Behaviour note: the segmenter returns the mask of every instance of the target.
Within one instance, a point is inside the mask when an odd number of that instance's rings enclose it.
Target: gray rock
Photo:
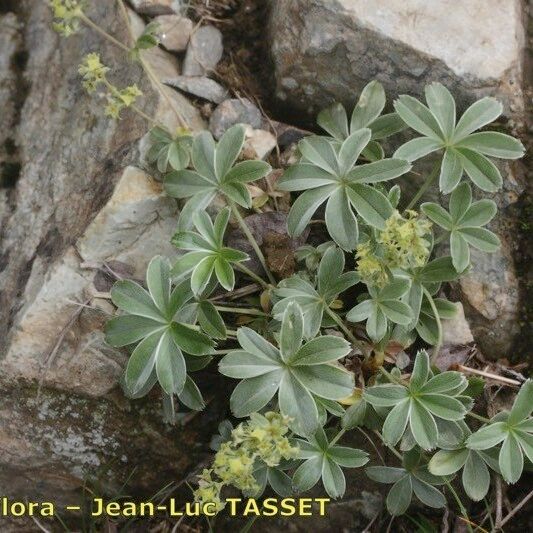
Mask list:
[[[203,76],[214,70],[221,58],[223,53],[222,34],[218,29],[211,25],[207,25],[201,27],[191,35],[183,65],[182,74],[186,76]]]
[[[442,340],[444,345],[464,345],[473,342],[474,340],[469,324],[466,320],[463,305],[459,302],[456,303],[457,313],[453,319],[443,320],[442,323],[443,336]]]
[[[172,14],[179,12],[181,4],[180,0],[129,0],[130,3],[135,10],[137,12],[144,15],[154,16]]]
[[[253,152],[249,155],[253,158],[258,159],[266,159],[274,149],[276,147],[277,143],[276,137],[269,131],[258,129],[254,129],[249,126],[246,129],[245,145],[244,146],[245,151],[248,149]]]
[[[262,119],[260,110],[251,102],[245,98],[243,99],[229,99],[220,104],[211,115],[209,123],[209,129],[216,139],[219,139],[227,129],[236,124],[241,123],[250,125],[255,129],[261,127]]]
[[[154,18],[154,22],[159,23],[158,35],[161,43],[168,51],[179,52],[186,50],[193,27],[193,22],[188,18],[177,15],[162,15]]]
[[[336,99],[352,107],[356,96],[370,79],[382,81],[390,97],[403,93],[419,95],[428,82],[439,80],[449,87],[464,103],[485,94],[495,95],[503,99],[508,109],[523,107],[521,85],[522,77],[522,51],[524,44],[524,26],[520,0],[486,0],[423,2],[416,0],[378,0],[371,2],[360,0],[296,0],[292,2],[274,0],[269,29],[277,86],[276,95],[288,104],[313,113]]]
[[[165,84],[176,88],[188,93],[218,104],[228,98],[229,94],[225,88],[215,81],[203,76],[178,76],[178,77],[164,81]]]

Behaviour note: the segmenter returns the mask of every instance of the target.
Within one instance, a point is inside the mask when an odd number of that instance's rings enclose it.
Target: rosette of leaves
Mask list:
[[[221,194],[230,202],[234,202],[245,208],[251,208],[251,197],[246,185],[267,175],[271,168],[266,162],[254,160],[241,161],[235,164],[244,144],[245,134],[243,125],[235,125],[227,130],[216,144],[210,132],[204,131],[195,137],[192,144],[192,162],[194,170],[182,169],[171,172],[165,177],[164,186],[166,191],[169,196],[180,199],[188,199],[182,210],[178,224],[178,230],[185,230],[190,228],[192,221],[192,214],[207,207],[217,194]]]
[[[433,152],[444,151],[440,167],[439,187],[442,192],[448,194],[456,188],[465,172],[476,186],[487,192],[495,192],[502,186],[502,178],[498,169],[487,156],[504,159],[517,159],[524,155],[524,147],[517,139],[502,133],[490,131],[473,133],[477,130],[494,121],[502,113],[502,104],[492,97],[486,97],[469,106],[456,124],[456,106],[453,96],[441,83],[432,83],[425,88],[426,106],[412,96],[401,95],[394,103],[394,108],[402,120],[410,127],[423,136],[407,142],[395,152],[394,157],[404,159],[413,162]]]
[[[404,454],[402,460],[402,467],[375,466],[366,468],[365,471],[369,478],[379,483],[393,484],[386,498],[386,505],[389,512],[395,516],[405,514],[412,500],[413,492],[423,504],[433,508],[440,508],[446,506],[446,500],[443,494],[434,486],[444,484],[447,480],[429,473],[427,466],[422,461],[421,453],[415,449]]]
[[[408,426],[416,443],[424,450],[430,450],[436,447],[438,440],[439,432],[436,420],[440,419],[452,421],[458,421],[464,419],[467,409],[471,403],[471,399],[460,395],[468,385],[466,378],[459,372],[447,371],[433,376],[430,369],[428,353],[422,349],[417,354],[411,376],[408,384],[390,384],[378,385],[365,389],[364,396],[366,401],[376,407],[392,407],[384,422],[383,429],[383,437],[387,443],[394,446],[403,436]]]
[[[307,244],[300,247],[295,251],[295,256],[298,261],[304,261],[306,268],[310,271],[316,271],[324,254],[328,249],[335,246],[334,241],[327,241],[317,246],[307,245]]]
[[[242,327],[237,330],[237,338],[242,350],[231,351],[219,362],[219,370],[223,375],[242,380],[233,391],[230,401],[231,410],[236,417],[244,417],[261,409],[277,394],[281,413],[291,418],[290,428],[298,434],[309,435],[315,432],[319,425],[319,416],[315,396],[331,400],[338,400],[351,394],[354,384],[353,374],[333,363],[349,353],[350,347],[347,341],[342,338],[328,335],[318,337],[303,344],[304,320],[302,311],[298,304],[293,303],[284,311],[279,338],[279,349],[250,328]]]
[[[327,436],[323,429],[319,428],[317,432],[306,440],[294,439],[300,449],[300,458],[305,460],[296,470],[293,477],[293,485],[300,492],[304,492],[314,487],[320,479],[328,495],[332,498],[338,498],[344,495],[346,487],[345,477],[341,467],[348,468],[359,468],[368,462],[368,453],[358,449],[336,445],[334,441],[329,441]]]
[[[318,114],[317,123],[337,141],[342,142],[358,129],[367,128],[371,130],[371,140],[362,152],[362,156],[372,161],[383,158],[384,154],[381,146],[377,141],[390,136],[406,128],[405,124],[396,113],[381,115],[386,103],[385,92],[380,82],[373,80],[364,87],[354,108],[349,122],[345,108],[339,103],[335,103]]]
[[[273,292],[275,297],[281,299],[273,306],[272,315],[280,320],[288,306],[292,303],[297,303],[303,312],[304,320],[304,336],[309,339],[317,335],[323,322],[324,313],[328,313],[330,306],[337,300],[338,295],[359,282],[359,275],[354,272],[343,273],[345,262],[344,254],[338,247],[328,247],[318,266],[316,289],[311,283],[296,275],[281,281]]]
[[[495,252],[500,246],[499,238],[492,232],[482,227],[490,222],[497,212],[496,204],[492,200],[486,199],[472,202],[472,192],[469,183],[462,183],[451,193],[448,212],[440,204],[428,202],[421,205],[422,212],[435,223],[450,233],[450,247],[453,266],[459,272],[464,271],[470,264],[470,246],[488,253]]]
[[[185,308],[185,304],[193,297],[188,280],[172,289],[169,263],[160,256],[155,256],[147,267],[146,280],[148,291],[138,284],[129,280],[117,281],[110,292],[113,303],[125,313],[109,320],[105,327],[106,340],[111,346],[118,347],[137,344],[128,361],[125,373],[126,386],[132,395],[136,395],[147,387],[153,379],[153,371],[165,393],[169,395],[182,393],[188,381],[188,393],[197,388],[187,375],[187,366],[184,353],[194,356],[205,356],[212,352],[214,343],[210,338],[191,326],[180,314]]]
[[[369,336],[373,341],[378,342],[386,335],[389,326],[389,322],[396,324],[408,325],[413,320],[413,313],[409,306],[399,299],[408,291],[410,285],[409,280],[403,279],[396,279],[381,289],[373,286],[368,286],[369,294],[369,298],[363,301],[350,310],[346,316],[347,320],[351,322],[361,322],[366,320],[366,330]]]
[[[466,493],[473,501],[481,501],[486,495],[490,486],[490,468],[498,473],[500,472],[497,457],[495,457],[495,450],[482,451],[480,450],[472,450],[466,447],[466,440],[471,433],[464,422],[461,426],[464,435],[461,443],[448,449],[441,449],[432,457],[428,464],[428,468],[431,473],[438,476],[452,476],[462,469],[461,482]]]
[[[191,288],[195,294],[199,294],[207,287],[214,274],[220,284],[227,290],[232,290],[235,283],[235,276],[232,265],[249,259],[247,253],[224,246],[223,241],[230,215],[230,208],[223,208],[216,217],[214,223],[205,211],[198,211],[193,216],[193,223],[198,232],[186,231],[178,231],[172,238],[172,243],[179,249],[189,252],[178,258],[172,269],[171,274],[176,280],[191,273]]]
[[[533,463],[533,419],[531,415],[533,408],[533,381],[528,380],[522,386],[514,401],[512,409],[508,412],[499,413],[486,425],[471,435],[466,442],[468,448],[472,450],[488,450],[502,443],[498,459],[500,471],[504,479],[509,483],[515,483],[521,476],[524,465],[524,455]]]
[[[408,171],[411,167],[407,161],[400,159],[384,159],[366,164],[356,165],[359,156],[371,139],[371,131],[367,127],[354,132],[337,148],[335,143],[324,137],[312,136],[301,140],[298,146],[303,158],[299,163],[290,167],[278,182],[278,188],[287,191],[304,191],[292,205],[287,221],[289,233],[294,236],[300,235],[317,209],[326,201],[325,218],[326,226],[331,237],[343,249],[349,251],[354,250],[358,242],[358,222],[353,210],[368,224],[379,229],[385,229],[385,221],[393,214],[393,209],[387,197],[371,185],[398,177]]]
[[[173,138],[168,131],[156,126],[150,130],[150,136],[151,144],[146,157],[148,162],[156,165],[159,172],[164,173],[170,169],[177,170],[181,170],[187,167],[190,162],[190,153],[192,141],[191,135],[181,131]]]

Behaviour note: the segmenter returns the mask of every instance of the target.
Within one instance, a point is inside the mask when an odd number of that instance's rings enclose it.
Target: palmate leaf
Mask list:
[[[195,137],[192,144],[192,162],[195,170],[178,170],[170,173],[165,177],[164,186],[168,195],[178,199],[189,198],[182,210],[177,228],[181,231],[189,230],[192,225],[192,217],[197,210],[206,208],[217,194],[222,194],[228,201],[235,202],[245,208],[251,207],[251,197],[246,185],[267,175],[271,168],[265,161],[246,160],[235,164],[244,144],[244,126],[236,125],[228,129],[216,145],[211,133],[204,131]]]
[[[524,148],[520,141],[508,135],[496,132],[472,133],[476,130],[494,121],[502,113],[502,105],[494,98],[486,97],[471,105],[456,124],[456,116],[455,101],[447,89],[440,83],[434,83],[426,87],[425,92],[427,106],[410,96],[404,95],[399,97],[394,104],[396,112],[407,125],[423,136],[407,142],[396,151],[393,157],[404,159],[412,162],[433,152],[443,151],[439,180],[440,190],[447,194],[456,188],[465,172],[476,186],[487,192],[495,192],[502,186],[502,178],[498,169],[486,156],[504,159],[516,159],[523,156]]]
[[[174,138],[165,130],[159,127],[154,127],[150,132],[150,138],[152,143],[147,153],[146,159],[150,163],[156,165],[159,172],[164,173],[170,168],[174,170],[181,170],[186,168],[190,162],[190,155],[192,140],[192,136],[185,134],[179,134]]]
[[[409,281],[405,279],[397,279],[381,289],[379,289],[369,286],[370,298],[357,305],[348,312],[346,316],[347,320],[351,322],[361,322],[366,320],[366,329],[369,336],[373,341],[378,342],[386,335],[389,323],[408,325],[413,320],[413,313],[409,306],[399,299],[409,290]]]
[[[297,491],[302,492],[309,490],[321,480],[328,495],[332,498],[339,498],[343,496],[346,488],[346,480],[341,467],[348,468],[358,468],[368,463],[368,454],[362,450],[331,444],[322,428],[319,428],[316,433],[305,440],[295,438],[295,442],[300,448],[300,457],[305,460],[296,470],[293,477],[293,484]]]
[[[282,330],[279,349],[251,329],[244,327],[238,328],[237,337],[242,349],[231,352],[219,362],[219,369],[222,374],[233,378],[242,379],[233,392],[230,403],[233,414],[238,417],[244,417],[263,408],[277,392],[281,412],[292,419],[290,425],[293,431],[302,435],[310,435],[317,430],[319,423],[318,411],[315,396],[329,400],[338,400],[351,394],[354,383],[354,376],[341,366],[336,365],[335,361],[347,355],[350,350],[349,344],[342,338],[331,336],[318,337],[303,344],[303,314],[299,305],[293,302],[285,310],[282,321]]]
[[[408,425],[416,443],[424,450],[429,450],[435,448],[438,442],[439,432],[436,420],[440,419],[452,421],[463,420],[467,410],[460,394],[467,388],[467,381],[461,373],[449,371],[433,376],[429,366],[429,358],[426,351],[418,351],[409,385],[390,384],[374,386],[366,389],[364,393],[364,399],[376,407],[392,407],[383,425],[383,437],[388,444],[396,445],[404,434]]]
[[[498,458],[499,468],[504,479],[509,483],[515,483],[521,476],[524,464],[524,455],[533,462],[533,419],[531,415],[533,408],[533,380],[527,380],[522,386],[516,397],[510,413],[500,413],[493,418],[490,424],[486,425],[470,436],[465,443],[470,450],[488,450],[502,443]]]
[[[298,304],[303,312],[304,322],[304,336],[308,339],[315,337],[318,333],[322,324],[325,311],[338,297],[341,293],[359,282],[359,276],[354,272],[343,273],[345,264],[344,252],[333,246],[328,247],[319,263],[316,288],[309,282],[298,276],[293,276],[281,281],[273,292],[275,298],[279,300],[275,304],[272,311],[274,317],[280,320],[288,305],[294,302]]]
[[[249,256],[243,252],[225,247],[223,241],[230,215],[230,208],[225,208],[216,216],[214,225],[206,211],[197,211],[193,217],[193,222],[198,232],[184,231],[178,231],[172,238],[172,243],[179,249],[189,252],[178,258],[172,269],[171,274],[175,280],[180,280],[191,274],[191,288],[196,295],[200,294],[207,286],[214,275],[220,284],[227,290],[232,290],[235,283],[235,278],[232,264],[248,260]]]
[[[429,473],[426,466],[422,461],[421,453],[415,449],[404,455],[402,468],[380,466],[368,467],[365,471],[369,478],[379,483],[393,484],[386,499],[387,510],[393,515],[398,516],[404,514],[407,510],[411,502],[414,493],[423,504],[433,508],[440,508],[446,506],[446,500],[444,496],[434,485],[440,485],[446,482],[445,478],[436,476]]]
[[[291,235],[300,235],[317,209],[326,201],[326,226],[330,235],[339,246],[347,251],[354,250],[358,242],[358,222],[353,210],[368,224],[381,229],[385,229],[385,221],[392,215],[393,209],[387,197],[370,184],[389,180],[404,174],[411,168],[409,163],[400,159],[386,159],[362,165],[356,165],[358,158],[370,141],[371,131],[367,127],[355,131],[340,144],[325,137],[314,136],[303,139],[298,145],[303,158],[301,162],[289,168],[278,182],[278,188],[287,191],[304,191],[293,204],[288,219],[288,228]]]
[[[188,325],[177,320],[186,303],[192,298],[189,282],[182,283],[172,290],[169,265],[161,256],[155,256],[149,264],[146,276],[148,291],[136,283],[128,280],[116,282],[111,292],[112,302],[125,313],[108,321],[105,329],[107,343],[117,347],[138,343],[131,355],[125,371],[125,381],[126,387],[131,396],[138,397],[141,392],[147,393],[155,382],[154,375],[164,391],[168,395],[184,393],[189,400],[182,403],[200,405],[201,397],[194,384],[187,381],[187,363],[184,353],[196,356],[204,356],[212,352],[213,343],[207,336]]]
[[[495,252],[500,246],[499,238],[493,233],[482,227],[490,222],[497,212],[496,204],[492,201],[487,199],[472,202],[472,192],[469,183],[462,183],[451,193],[449,205],[449,212],[436,203],[425,203],[421,205],[421,209],[427,217],[450,233],[450,248],[454,268],[459,272],[463,272],[470,264],[470,246],[485,252]]]

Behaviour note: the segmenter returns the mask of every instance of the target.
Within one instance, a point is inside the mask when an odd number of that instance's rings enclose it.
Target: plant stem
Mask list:
[[[229,200],[228,201],[233,214],[237,220],[240,227],[247,238],[249,242],[257,256],[264,270],[268,277],[271,284],[276,285],[276,282],[267,266],[265,258],[258,244],[240,213],[237,207],[233,201]]]
[[[124,51],[130,54],[130,48],[119,41],[112,36],[95,23],[88,17],[84,13],[80,13],[78,17],[82,22],[95,31],[107,40]]]
[[[477,414],[473,412],[466,412],[467,416],[471,416],[470,417],[485,423],[490,423],[491,421],[487,418]]]
[[[148,62],[145,61],[142,57],[142,51],[139,51],[139,61],[142,67],[161,95],[167,102],[176,116],[179,124],[183,127],[187,127],[188,125],[186,121],[174,102],[167,93],[166,89],[152,69]],[[135,43],[135,38],[128,13],[123,0],[117,0],[118,2],[132,42]]]
[[[340,438],[344,435],[347,430],[345,429],[341,429],[337,434],[330,442],[330,446],[332,446],[337,443]]]
[[[378,430],[374,430],[373,432],[378,436],[383,444],[401,461],[402,461],[402,456],[394,447],[387,443],[385,441],[382,435]]]
[[[239,270],[246,274],[253,279],[258,283],[265,289],[268,290],[270,287],[262,278],[246,267],[241,263],[235,263],[234,266]]]
[[[344,323],[342,319],[332,310],[329,307],[325,306],[325,311],[335,322],[343,332],[350,340],[353,344],[362,350],[363,348],[362,344],[353,334],[347,327]]]
[[[248,315],[252,315],[261,316],[265,317],[270,315],[257,309],[249,308],[230,307],[220,306],[214,306],[218,311],[232,313]]]
[[[438,333],[437,336],[437,341],[434,347],[433,352],[431,356],[431,363],[435,363],[437,359],[442,343],[443,332],[442,329],[442,325],[439,314],[434,301],[431,295],[427,289],[423,284],[422,289],[428,300],[436,320]]]
[[[433,169],[415,195],[409,203],[405,210],[406,211],[412,209],[417,203],[438,176],[442,158],[438,158],[433,167]]]
[[[466,522],[469,532],[473,533],[473,530],[471,526],[471,521],[468,516],[467,512],[464,506],[457,493],[453,488],[450,482],[446,481],[446,485],[448,489],[454,498],[459,508],[465,522]]]

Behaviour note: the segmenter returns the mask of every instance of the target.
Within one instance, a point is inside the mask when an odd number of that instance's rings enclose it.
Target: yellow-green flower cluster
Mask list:
[[[78,72],[83,78],[83,87],[90,93],[94,92],[99,85],[106,82],[106,73],[110,70],[102,63],[98,53],[89,53],[84,57],[83,61],[78,68]]]
[[[382,287],[387,284],[389,277],[382,260],[374,252],[374,247],[370,241],[368,241],[358,245],[356,251],[357,270],[362,280],[371,285]]]
[[[120,118],[120,113],[124,107],[128,107],[135,103],[136,98],[144,93],[137,87],[136,83],[121,90],[109,84],[109,92],[106,96],[108,102],[105,109],[105,114],[113,118]]]
[[[50,5],[53,11],[54,20],[53,25],[54,29],[59,33],[67,37],[79,30],[80,21],[79,17],[82,13],[82,7],[79,0],[50,0]]]
[[[426,239],[431,227],[431,222],[425,219],[421,219],[415,211],[407,211],[405,219],[397,210],[393,215],[387,220],[385,230],[380,232],[376,242],[382,245],[384,262],[390,268],[403,268],[401,269],[413,268],[422,266],[426,263],[430,253],[430,241]]]
[[[270,467],[278,466],[282,460],[296,458],[299,454],[299,448],[291,446],[287,436],[289,419],[279,413],[269,412],[263,415],[256,413],[251,414],[249,421],[240,425],[232,431],[231,440],[222,443],[216,455],[211,469],[204,470],[199,480],[199,487],[194,493],[195,500],[201,503],[214,502],[217,506],[217,510],[221,510],[224,506],[220,497],[220,491],[224,485],[231,485],[242,491],[253,493],[259,489],[253,473],[258,459]]]

